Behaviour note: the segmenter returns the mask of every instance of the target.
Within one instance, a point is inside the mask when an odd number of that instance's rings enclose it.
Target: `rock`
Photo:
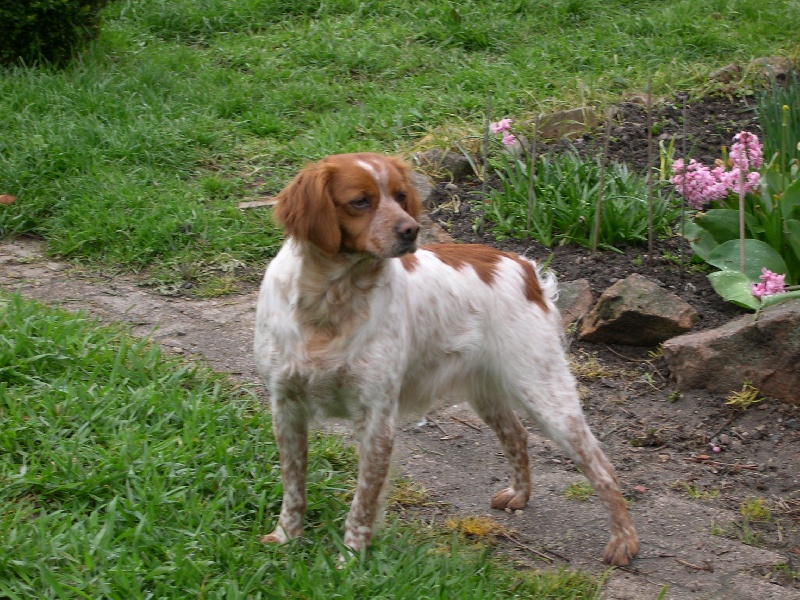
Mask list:
[[[412,159],[416,165],[423,169],[438,172],[446,172],[456,181],[473,174],[473,167],[469,160],[460,153],[450,152],[434,148],[426,151],[413,154]]]
[[[431,198],[435,189],[435,187],[427,176],[423,173],[416,171],[411,171],[410,176],[411,182],[421,201],[425,210],[429,210],[432,208],[431,203]]]
[[[712,81],[716,81],[725,84],[731,83],[735,79],[739,77],[741,72],[741,68],[736,62],[725,66],[709,74],[708,79]]]
[[[615,343],[630,345],[655,345],[673,337],[687,332],[699,318],[697,313],[693,308],[678,297],[666,291],[649,279],[638,274],[633,274],[605,290],[582,323],[578,339],[585,341]]]
[[[542,118],[539,123],[538,130],[538,134],[541,139],[552,140],[575,137],[582,134],[588,130],[594,129],[599,124],[600,120],[597,114],[590,107],[584,107],[567,110],[558,111]]]
[[[771,57],[765,57],[757,58],[750,62],[749,69],[767,79],[769,79],[787,76],[793,69],[792,61],[789,58],[777,56]]]
[[[428,244],[449,243],[454,243],[453,239],[440,225],[432,220],[426,213],[416,218],[420,225],[418,237],[418,243],[420,246]]]
[[[749,382],[765,395],[794,404],[800,404],[800,300],[792,300],[764,309],[756,322],[754,315],[746,315],[716,329],[680,336],[664,343],[664,357],[678,388],[682,390],[704,388],[713,393],[725,394],[742,389],[745,382]]]
[[[585,278],[573,281],[559,282],[558,289],[558,297],[556,301],[556,305],[561,313],[562,323],[565,329],[572,324],[581,320],[589,311],[592,305],[594,299],[589,282]]]

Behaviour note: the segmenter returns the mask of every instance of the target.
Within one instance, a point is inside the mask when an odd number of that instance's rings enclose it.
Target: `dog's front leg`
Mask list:
[[[306,507],[306,476],[308,449],[308,421],[302,408],[298,403],[285,399],[272,397],[273,428],[279,452],[281,475],[283,486],[283,496],[281,512],[275,530],[261,539],[262,543],[284,543],[302,534],[302,525]]]
[[[345,525],[344,545],[357,552],[367,547],[371,540],[379,508],[381,492],[387,478],[396,430],[396,416],[393,408],[384,407],[388,410],[371,410],[360,424],[359,429],[360,438],[358,479],[355,493]]]

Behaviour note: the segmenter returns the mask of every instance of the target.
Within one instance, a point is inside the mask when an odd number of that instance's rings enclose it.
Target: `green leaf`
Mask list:
[[[791,299],[800,298],[800,290],[787,292],[766,296],[761,299],[762,307],[774,305]]]
[[[788,220],[794,217],[800,218],[800,178],[786,189],[780,200],[781,213],[784,220]]]
[[[770,246],[764,242],[752,239],[745,239],[745,274],[751,282],[757,282],[761,274],[762,266],[777,274],[786,274],[788,270],[784,261],[780,254]],[[707,262],[721,270],[740,271],[740,239],[725,242],[712,251]]]
[[[739,238],[739,211],[731,209],[712,209],[697,216],[695,221],[698,225],[710,233],[719,244]]]
[[[759,308],[760,304],[758,299],[752,295],[751,289],[752,283],[745,274],[737,271],[723,270],[708,275],[708,278],[715,291],[725,300],[741,306],[755,310]]]
[[[703,261],[707,261],[710,254],[719,244],[709,232],[701,227],[693,221],[687,221],[684,226],[684,236],[689,242],[692,249],[696,255],[700,257]]]

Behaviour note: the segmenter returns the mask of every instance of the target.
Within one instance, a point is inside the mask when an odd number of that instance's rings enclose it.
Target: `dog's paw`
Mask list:
[[[527,503],[527,494],[523,491],[510,487],[497,492],[493,497],[491,503],[491,508],[501,510],[508,509],[512,510],[523,509]]]
[[[623,534],[613,535],[610,541],[605,548],[603,560],[607,564],[618,566],[627,566],[639,551],[639,543],[635,532],[631,530]]]
[[[284,528],[279,526],[271,533],[263,536],[260,540],[262,544],[270,544],[281,545],[286,543],[292,539],[300,536],[302,532],[298,532],[292,535],[288,535]]]

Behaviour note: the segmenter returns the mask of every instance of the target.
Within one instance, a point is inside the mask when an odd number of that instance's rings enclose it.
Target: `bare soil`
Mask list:
[[[662,360],[653,349],[572,342],[571,350],[588,420],[616,467],[641,538],[641,553],[629,568],[614,570],[605,581],[604,596],[611,599],[656,598],[666,586],[663,598],[798,599],[800,591],[800,408],[768,399],[742,412],[725,405],[726,398],[699,391],[677,394]],[[534,488],[528,509],[512,514],[489,510],[489,498],[507,479],[507,466],[493,434],[456,398],[449,399],[423,423],[408,423],[402,428],[396,450],[397,474],[426,490],[422,500],[393,502],[390,509],[432,525],[458,516],[489,515],[510,531],[496,539],[497,547],[527,569],[576,568],[601,573],[600,555],[608,537],[604,512],[595,495],[583,501],[570,496],[585,480],[560,450],[529,426]],[[93,275],[47,256],[41,240],[21,239],[0,242],[0,288],[109,320],[129,321],[138,335],[150,335],[174,352],[207,360],[213,367],[249,381],[264,395],[255,375],[251,354],[256,289],[251,283],[242,294],[208,300],[162,296],[133,277]],[[616,280],[636,271],[656,281],[694,306],[702,316],[698,329],[717,326],[743,314],[714,295],[703,274],[680,268],[674,257],[691,253],[677,238],[658,242],[653,267],[640,258],[647,248],[635,247],[593,255],[585,249],[568,246],[549,249],[475,235],[470,204],[477,185],[469,180],[456,182],[457,189],[437,185],[437,201],[444,207],[435,215],[459,241],[487,243],[547,261],[563,281],[588,278],[596,295]],[[687,143],[696,157],[711,162],[736,131],[753,126],[753,114],[740,99],[713,98],[687,105]],[[612,155],[641,169],[647,164],[643,109],[625,104],[613,133]],[[664,135],[682,135],[680,104],[665,104],[657,117]],[[594,153],[599,141],[587,134],[578,146]],[[460,196],[460,210],[452,211],[452,196]],[[770,511],[758,515],[759,502]],[[741,505],[752,507],[745,518]]]

